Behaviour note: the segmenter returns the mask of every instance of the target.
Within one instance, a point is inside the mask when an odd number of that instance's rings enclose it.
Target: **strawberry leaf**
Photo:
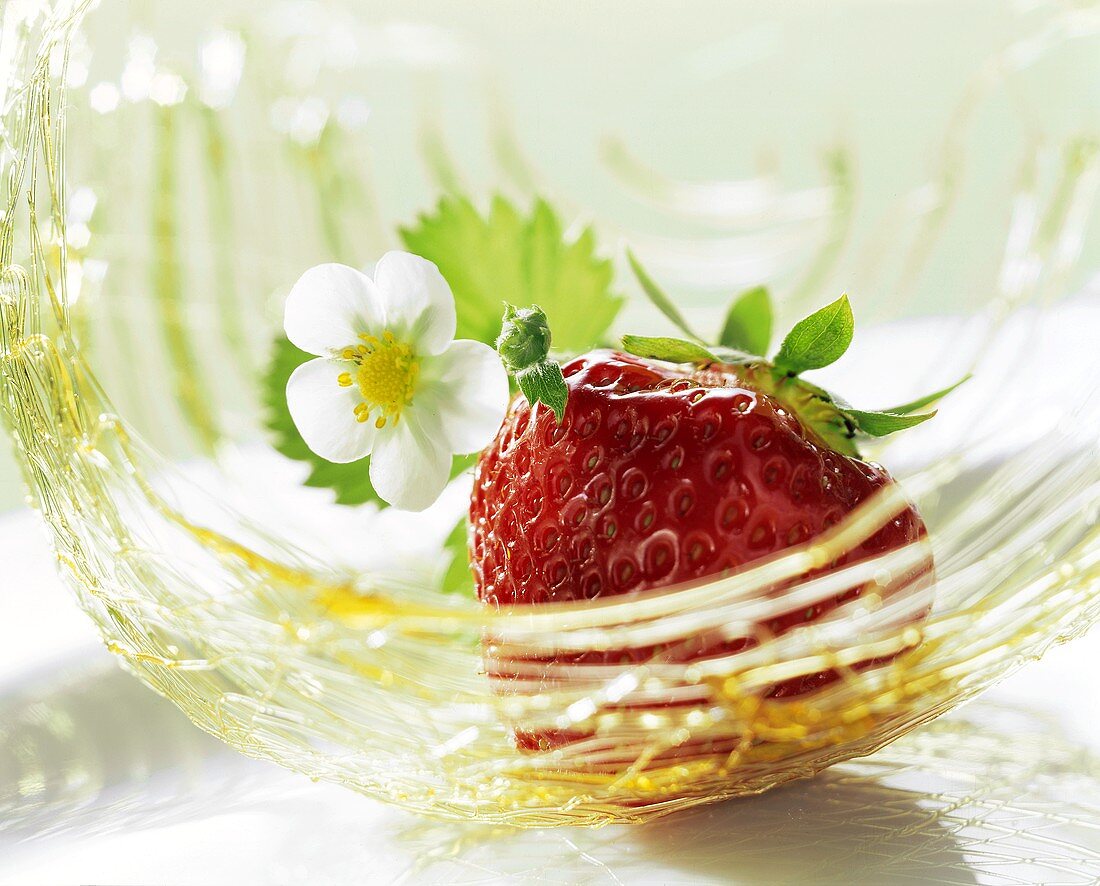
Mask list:
[[[668,320],[688,337],[697,341],[701,341],[700,337],[693,332],[683,316],[672,300],[650,276],[637,259],[633,252],[628,248],[626,252],[631,269],[638,280],[644,292],[649,299]]]
[[[911,414],[905,415],[888,412],[866,411],[851,409],[844,409],[843,414],[850,418],[861,433],[874,437],[882,437],[920,424],[935,416],[935,412]]]
[[[728,310],[722,330],[719,337],[719,345],[747,353],[763,356],[767,353],[771,340],[773,320],[772,304],[768,289],[763,286],[757,286],[742,293],[733,301]]]
[[[674,363],[684,363],[705,364],[721,362],[717,356],[709,350],[698,344],[680,339],[665,337],[649,337],[626,335],[621,339],[624,350],[637,356]]]
[[[839,299],[800,321],[786,336],[775,359],[775,366],[793,375],[832,364],[846,352],[852,340],[854,329],[854,320],[847,295],[842,295]]]
[[[899,406],[888,408],[882,411],[886,413],[897,414],[908,414],[936,402],[949,394],[971,378],[969,373],[960,380],[944,388],[925,396]]]
[[[488,213],[482,216],[467,197],[444,196],[433,212],[421,215],[416,223],[399,231],[406,248],[434,262],[452,289],[456,300],[457,336],[493,344],[499,332],[499,306],[503,299],[520,306],[540,304],[553,327],[556,346],[566,351],[583,351],[605,338],[606,332],[621,306],[622,298],[612,290],[613,268],[609,260],[597,257],[594,230],[586,228],[574,239],[567,240],[557,214],[545,200],[537,199],[530,213],[525,216],[503,197],[494,197]]]
[[[447,594],[473,594],[473,584],[469,562],[468,539],[468,518],[462,516],[444,542],[444,552],[451,554],[451,561],[441,580],[440,589]]]

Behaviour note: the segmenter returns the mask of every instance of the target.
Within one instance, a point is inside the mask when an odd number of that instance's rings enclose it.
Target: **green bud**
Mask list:
[[[517,308],[505,302],[505,311],[502,321],[502,331],[496,342],[496,348],[508,372],[513,375],[519,388],[532,406],[541,402],[552,410],[560,425],[568,398],[568,390],[560,365],[548,357],[551,341],[551,334],[546,314],[536,305],[526,308]]]
[[[506,302],[501,331],[496,343],[496,348],[508,370],[515,373],[545,360],[549,352],[551,341],[551,333],[545,312],[536,305],[518,309]]]

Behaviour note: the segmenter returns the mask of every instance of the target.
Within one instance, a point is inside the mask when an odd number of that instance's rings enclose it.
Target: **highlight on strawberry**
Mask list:
[[[693,331],[664,292],[630,254],[631,265],[649,299],[684,333],[682,338],[624,335],[621,350],[594,350],[559,365],[550,358],[551,330],[537,308],[506,310],[497,348],[520,389],[496,438],[478,459],[469,514],[470,559],[478,597],[493,608],[611,599],[729,575],[821,537],[894,480],[884,468],[860,458],[860,441],[911,428],[935,416],[927,408],[962,382],[888,410],[860,410],[802,377],[841,358],[853,340],[854,320],[846,295],[795,324],[769,360],[773,308],[766,289],[752,289],[733,301],[717,340],[709,343]],[[810,606],[795,604],[747,630],[703,633],[675,643],[563,652],[530,651],[485,639],[486,670],[499,693],[533,695],[587,666],[681,663],[737,654],[798,627],[818,622],[859,597],[878,604],[906,594],[912,598],[908,623],[919,624],[930,610],[934,565],[929,551],[915,568],[884,581],[860,584]],[[927,531],[911,503],[859,544],[800,581],[923,541]],[[533,727],[518,721],[513,732],[521,749],[563,749],[592,735],[590,723]],[[763,695],[768,698],[797,698],[835,682],[839,674],[832,668],[774,683]],[[726,748],[694,740],[670,752],[677,760]],[[789,582],[769,592],[780,600],[799,582]],[[589,765],[621,765],[613,753]],[[855,665],[860,669],[883,661],[872,659]],[[631,697],[612,707],[629,710]]]

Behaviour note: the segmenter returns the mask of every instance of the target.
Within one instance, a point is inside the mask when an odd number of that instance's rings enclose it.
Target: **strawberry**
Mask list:
[[[507,313],[499,348],[526,396],[517,396],[493,444],[479,456],[470,508],[470,554],[479,599],[495,607],[603,599],[724,575],[813,540],[893,480],[882,467],[858,459],[854,441],[861,435],[888,433],[932,416],[911,414],[947,390],[889,412],[859,412],[798,377],[802,371],[829,363],[845,350],[851,337],[851,313],[845,298],[796,325],[772,363],[724,345],[712,349],[688,340],[626,337],[623,344],[634,354],[598,350],[575,358],[560,369],[546,358],[550,335],[538,309]],[[672,648],[650,647],[593,651],[548,657],[522,656],[525,669],[488,651],[487,666],[500,691],[530,691],[529,665],[639,663],[653,659],[684,662],[739,652],[757,641],[701,636]],[[872,558],[922,539],[926,529],[916,509],[910,506],[827,568]],[[857,587],[808,608],[796,607],[760,625],[773,637],[818,619],[865,591]],[[583,732],[516,729],[517,744],[526,749],[554,747],[585,737]],[[810,692],[837,678],[825,671],[773,685],[771,697],[790,697]],[[931,585],[931,560],[875,591],[884,597]]]
[[[550,410],[517,397],[496,439],[479,459],[470,511],[474,573],[480,599],[496,606],[594,599],[683,583],[739,568],[809,540],[840,521],[891,478],[881,467],[835,452],[773,397],[754,388],[729,365],[691,371],[604,350],[576,358],[562,367],[569,393],[567,409],[560,425]],[[916,540],[925,531],[918,515],[911,508],[839,561],[838,565],[873,556]],[[772,626],[774,634],[819,616],[824,605],[786,616]]]

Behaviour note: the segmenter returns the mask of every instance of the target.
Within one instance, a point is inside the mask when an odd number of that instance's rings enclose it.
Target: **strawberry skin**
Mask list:
[[[470,509],[472,563],[479,599],[492,606],[555,603],[636,593],[733,571],[812,539],[842,519],[891,479],[883,468],[833,451],[781,403],[740,377],[735,366],[692,371],[617,353],[596,350],[562,367],[570,394],[560,426],[550,409],[517,396],[494,443],[479,457]],[[725,641],[704,636],[672,649],[639,648],[569,654],[570,664],[642,663],[659,654],[665,661],[684,661],[736,652],[752,644],[751,640]],[[840,566],[879,555],[918,540],[926,533],[918,513],[911,507],[833,564]],[[773,636],[817,619],[862,592],[857,587],[833,599],[781,615],[763,625]],[[578,733],[516,730],[517,743],[525,749],[556,747],[582,736]],[[802,677],[773,687],[770,697],[794,696],[814,690],[837,677],[831,672]],[[486,664],[502,691],[526,691],[505,662],[490,655]],[[882,595],[931,584],[931,561],[915,575],[900,576]],[[565,662],[532,657],[526,662]]]
[[[732,570],[811,539],[834,524],[891,479],[882,468],[829,450],[775,399],[742,383],[733,370],[690,372],[618,353],[592,352],[562,367],[569,389],[568,407],[560,426],[549,410],[517,397],[497,437],[479,460],[470,510],[473,567],[479,598],[496,606],[593,599],[671,585]],[[880,554],[916,540],[925,530],[919,515],[911,508],[837,562],[841,565]],[[826,606],[784,617],[780,629],[818,617]]]

